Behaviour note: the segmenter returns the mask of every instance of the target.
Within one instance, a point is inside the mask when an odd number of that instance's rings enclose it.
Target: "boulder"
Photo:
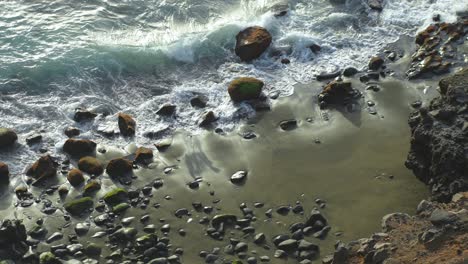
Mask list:
[[[82,171],[91,175],[97,176],[102,174],[105,171],[101,162],[95,158],[90,156],[88,156],[80,159],[78,163],[78,168]]]
[[[135,155],[135,163],[146,164],[148,164],[152,162],[154,157],[153,150],[148,148],[143,147],[139,147],[136,152]]]
[[[0,162],[0,184],[7,184],[9,181],[9,170],[8,165],[2,162]]]
[[[108,192],[103,196],[103,200],[107,203],[111,205],[116,205],[127,201],[128,199],[128,192],[124,189],[120,188],[116,188]]]
[[[83,197],[71,201],[66,203],[65,204],[64,206],[65,210],[73,216],[79,216],[88,213],[89,210],[93,208],[94,204],[93,199],[89,197]]]
[[[245,171],[238,171],[232,175],[230,179],[233,184],[238,184],[236,185],[242,184],[246,181],[247,175],[248,173]]]
[[[201,117],[199,121],[199,126],[202,127],[207,127],[218,119],[218,118],[214,113],[213,111],[206,111]]]
[[[247,100],[257,99],[260,95],[262,91],[264,84],[262,81],[255,78],[247,77],[243,77],[235,79],[231,82],[228,88],[228,92],[231,98],[235,102],[239,102]]]
[[[80,157],[86,156],[95,152],[95,149],[97,145],[96,143],[90,140],[84,139],[73,139],[71,138],[67,140],[66,141],[63,146],[63,151],[71,156]]]
[[[375,71],[379,70],[383,65],[384,64],[384,60],[381,58],[377,56],[373,57],[372,57],[369,62],[368,67],[370,70]]]
[[[38,133],[33,133],[29,135],[28,135],[26,139],[26,143],[30,146],[32,146],[32,145],[40,143],[42,140],[42,135]]]
[[[112,160],[107,164],[106,171],[109,176],[114,178],[118,178],[128,176],[132,174],[133,170],[133,165],[131,161],[127,159],[123,158],[117,158]]]
[[[160,109],[155,113],[162,116],[171,116],[175,114],[176,110],[176,105],[170,104],[163,104]]]
[[[95,180],[90,180],[85,186],[83,190],[83,196],[92,196],[101,189],[101,185],[99,181]]]
[[[40,158],[28,169],[26,173],[27,175],[32,177],[37,180],[40,180],[53,177],[56,176],[56,165],[49,154]]]
[[[73,121],[79,122],[88,121],[94,119],[97,115],[97,114],[91,111],[90,111],[83,109],[76,109],[73,119],[75,120]]]
[[[208,97],[207,97],[203,95],[198,95],[194,97],[190,100],[190,103],[193,108],[194,107],[198,108],[202,108],[206,107],[206,106],[208,102]]]
[[[67,179],[72,186],[75,187],[79,186],[84,183],[85,179],[82,172],[78,169],[74,168],[75,169],[70,170],[67,175]]]
[[[72,138],[80,135],[80,133],[81,133],[79,129],[74,127],[69,127],[64,130],[64,134],[69,138]]]
[[[351,82],[336,81],[332,81],[327,85],[325,87],[321,93],[319,95],[319,102],[329,104],[340,104],[344,103],[346,99],[351,98],[353,95],[353,91]]]
[[[242,61],[250,61],[259,57],[270,45],[272,41],[272,36],[265,28],[257,26],[249,27],[243,30],[237,34],[236,39],[236,43],[235,52],[237,56],[239,56]]]
[[[26,229],[24,225],[21,220],[16,220],[2,219],[0,227],[0,259],[10,259],[20,261],[24,254],[28,251],[29,247],[26,243],[27,237]]]
[[[3,148],[11,146],[16,142],[18,138],[16,133],[12,130],[7,128],[0,128],[0,149]]]
[[[136,131],[136,122],[131,115],[130,115],[123,113],[119,113],[118,118],[118,124],[120,132],[123,136],[128,136],[126,137],[134,136]]]

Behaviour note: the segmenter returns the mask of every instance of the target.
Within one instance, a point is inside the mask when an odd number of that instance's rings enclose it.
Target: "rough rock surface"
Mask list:
[[[18,138],[16,133],[13,130],[5,128],[0,128],[0,148],[8,147],[12,145],[16,142]]]
[[[270,34],[265,28],[256,26],[252,27],[248,27],[237,34],[236,38],[236,42],[235,53],[240,57],[242,61],[250,61],[257,58],[268,48],[272,41],[272,38]]]
[[[20,220],[10,220],[6,219],[1,222],[0,228],[0,260],[5,259],[19,260],[27,251],[29,247],[26,243],[27,236],[26,232],[26,228]]]
[[[69,139],[64,143],[63,150],[63,151],[73,156],[80,157],[82,157],[93,153],[94,152],[97,145],[96,143],[90,140],[84,139]]]
[[[243,77],[235,79],[231,82],[228,88],[228,92],[231,98],[235,102],[239,102],[247,100],[257,99],[260,95],[262,91],[264,84],[262,81],[255,78],[247,77]]]
[[[54,177],[56,174],[56,165],[52,159],[52,157],[48,155],[47,155],[38,159],[28,170],[26,174],[29,176],[33,177],[34,179],[39,180]]]
[[[412,113],[409,120],[412,134],[410,151],[405,165],[422,181],[431,186],[432,198],[441,201],[448,201],[455,193],[468,190],[468,91],[468,67],[452,76],[442,79],[439,84],[441,96],[433,100],[427,108],[422,108]]]
[[[4,184],[9,182],[9,169],[8,165],[2,162],[0,162],[0,184]]]
[[[120,132],[123,136],[133,136],[135,135],[136,127],[136,122],[133,118],[133,117],[127,114],[123,113],[119,113],[118,118],[118,124]]]

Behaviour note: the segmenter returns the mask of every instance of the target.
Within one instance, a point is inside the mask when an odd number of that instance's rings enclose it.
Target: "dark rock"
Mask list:
[[[91,175],[97,176],[102,174],[105,171],[101,162],[95,158],[90,156],[88,156],[80,159],[78,163],[78,168],[82,171]]]
[[[275,17],[282,17],[286,15],[287,15],[289,8],[288,4],[278,3],[271,7],[271,11],[273,12]]]
[[[317,221],[318,222],[324,223],[322,224],[325,225],[327,224],[327,220],[326,219],[321,213],[321,212],[315,209],[311,211],[310,215],[307,219],[306,223],[306,226],[312,226],[316,225]]]
[[[214,113],[213,111],[208,111],[203,114],[200,119],[199,124],[200,127],[206,127],[210,125],[218,119],[218,118]]]
[[[86,110],[82,109],[77,109],[75,112],[73,119],[77,122],[89,121],[90,120],[94,119],[97,115],[97,114],[91,111]]]
[[[333,81],[327,85],[319,95],[319,102],[324,102],[328,104],[340,104],[344,103],[345,100],[352,97],[353,95],[353,91],[351,82]]]
[[[80,133],[81,133],[79,129],[74,127],[69,127],[64,130],[64,134],[69,138],[72,138],[80,135]]]
[[[175,114],[176,110],[176,105],[170,104],[165,104],[155,113],[162,116],[171,116]]]
[[[379,11],[382,11],[383,9],[384,0],[368,0],[368,4],[371,9]]]
[[[236,224],[237,220],[237,216],[228,214],[224,214],[220,215],[216,215],[212,218],[211,223],[212,226],[217,229],[222,225],[226,227],[227,226],[231,226]]]
[[[38,134],[33,134],[31,135],[26,138],[26,142],[29,146],[40,143],[42,140],[42,135]]]
[[[111,205],[116,205],[127,201],[128,199],[128,192],[124,189],[120,188],[116,188],[108,192],[103,196],[103,200],[107,203]]]
[[[114,178],[128,177],[129,176],[133,173],[133,165],[131,161],[127,159],[122,158],[118,158],[110,161],[107,166],[106,169],[107,174],[111,177]]]
[[[231,82],[228,88],[228,92],[233,102],[240,102],[246,100],[250,100],[259,98],[263,88],[264,84],[262,81],[255,78],[249,77],[244,77],[235,79]]]
[[[290,60],[287,58],[283,58],[282,60],[281,58],[281,63],[284,64],[290,64]]]
[[[431,214],[429,218],[429,220],[432,224],[437,225],[451,224],[455,222],[458,218],[456,214],[452,212],[447,211],[442,209],[435,209]]]
[[[118,118],[118,124],[120,132],[123,136],[130,137],[135,135],[136,129],[136,122],[131,115],[130,115],[123,113],[119,113]]]
[[[67,175],[67,179],[72,186],[75,187],[82,185],[84,183],[85,179],[82,172],[80,170],[76,169],[71,169]]]
[[[289,120],[287,120],[281,121],[279,125],[282,130],[286,131],[290,131],[296,129],[298,127],[297,122],[297,120],[291,119]]]
[[[9,182],[9,169],[8,165],[2,162],[0,162],[0,184],[8,184]]]
[[[2,148],[9,147],[13,145],[14,145],[18,138],[16,133],[12,130],[7,128],[0,128],[0,149]]]
[[[317,53],[321,51],[321,47],[320,46],[316,44],[313,44],[309,46],[309,48],[313,53]]]
[[[293,239],[288,239],[278,244],[277,247],[281,250],[285,251],[286,252],[290,252],[295,251],[298,247],[298,241]]]
[[[26,243],[27,238],[26,229],[24,225],[21,220],[16,220],[2,219],[0,227],[0,255],[2,259],[10,259],[19,261],[23,256],[28,251],[29,247]]]
[[[370,70],[375,71],[379,70],[383,65],[384,64],[384,60],[382,58],[375,56],[377,57],[372,57],[369,62],[368,66]]]
[[[154,155],[153,154],[153,150],[143,147],[139,147],[136,152],[135,155],[135,163],[144,164],[148,164],[152,162],[153,160]]]
[[[56,176],[56,165],[51,156],[47,155],[40,158],[28,169],[26,174],[29,176],[33,177],[34,179],[39,180],[50,178]]]
[[[350,67],[346,68],[345,68],[343,72],[343,76],[348,77],[349,77],[353,76],[359,72],[356,68]]]
[[[232,183],[237,184],[241,184],[245,182],[248,174],[246,171],[238,171],[232,175],[230,179]]]
[[[97,145],[96,143],[90,140],[84,139],[67,139],[63,146],[63,150],[64,152],[73,156],[80,157],[86,156],[94,153]]]
[[[91,180],[84,186],[83,191],[83,196],[94,196],[94,194],[98,192],[101,188],[101,185],[99,181],[95,180]]]
[[[82,197],[84,198],[79,198],[66,203],[64,206],[65,210],[69,213],[74,216],[78,216],[82,215],[86,213],[93,207],[94,203],[92,198],[88,197]]]
[[[236,37],[236,43],[235,52],[237,56],[239,56],[242,61],[250,61],[257,58],[268,48],[272,41],[272,36],[265,28],[254,26],[245,29],[238,33]]]
[[[194,97],[190,100],[190,103],[192,107],[202,108],[206,107],[209,99],[206,96],[202,95],[198,95]]]
[[[315,76],[317,81],[322,81],[330,79],[333,79],[341,75],[341,70],[337,70],[337,71],[329,73],[322,73],[318,75]]]
[[[284,216],[288,214],[290,211],[290,207],[288,206],[281,206],[277,208],[276,211],[279,214]]]

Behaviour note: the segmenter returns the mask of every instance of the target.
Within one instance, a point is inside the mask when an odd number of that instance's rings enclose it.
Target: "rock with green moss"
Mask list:
[[[78,168],[82,171],[91,175],[95,175],[96,176],[100,175],[105,171],[101,162],[95,158],[90,156],[86,156],[86,157],[81,158],[78,163]]]
[[[41,253],[39,258],[40,262],[40,264],[59,264],[61,263],[56,257],[53,253],[49,252],[45,252]]]
[[[130,205],[127,203],[120,203],[113,207],[113,212],[117,214],[121,213],[125,211],[129,208],[130,208]]]
[[[238,78],[231,82],[228,88],[228,92],[231,98],[235,102],[239,102],[247,100],[257,99],[260,95],[262,91],[264,84],[263,82],[255,78],[247,77],[241,77],[243,78]]]
[[[101,254],[102,250],[98,245],[94,243],[90,243],[84,248],[84,252],[87,256],[92,257],[99,257]]]
[[[79,198],[69,202],[64,205],[65,210],[69,213],[74,216],[79,216],[84,214],[88,212],[94,205],[93,199],[89,197],[82,197],[84,198]]]
[[[107,203],[111,205],[116,205],[127,201],[128,199],[128,193],[125,189],[121,188],[116,188],[108,192],[103,196],[103,200]]]
[[[85,185],[84,190],[83,196],[92,196],[101,189],[101,185],[98,181],[94,180],[91,180]]]

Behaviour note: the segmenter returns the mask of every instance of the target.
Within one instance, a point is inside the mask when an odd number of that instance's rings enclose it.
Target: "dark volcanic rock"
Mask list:
[[[19,260],[27,252],[29,247],[26,243],[27,236],[26,232],[26,228],[20,220],[13,220],[3,219],[0,228],[0,259],[8,259]]]
[[[81,132],[80,131],[78,128],[73,127],[69,127],[65,129],[64,132],[65,135],[70,138],[74,137],[79,136]]]
[[[123,136],[129,136],[127,137],[133,136],[135,135],[136,129],[136,122],[133,118],[133,117],[127,114],[123,113],[119,113],[118,118],[118,124],[120,132]]]
[[[384,60],[381,58],[377,56],[376,57],[372,57],[369,62],[368,66],[370,70],[375,71],[379,70],[383,65],[384,64]]]
[[[175,114],[176,110],[176,105],[170,104],[163,104],[160,109],[155,113],[162,116],[171,116]]]
[[[257,58],[268,48],[272,41],[271,34],[264,28],[255,26],[253,27],[249,27],[245,29],[238,33],[236,37],[236,42],[235,53],[240,57],[242,61],[250,61]]]
[[[323,102],[327,104],[340,104],[344,103],[345,100],[352,97],[353,95],[353,91],[351,82],[333,81],[327,85],[319,95],[319,102]]]
[[[413,170],[414,174],[422,181],[431,186],[432,197],[440,201],[448,201],[455,193],[468,190],[468,157],[467,153],[468,145],[468,111],[467,107],[468,97],[468,68],[450,77],[442,79],[439,84],[440,88],[441,96],[433,100],[427,108],[422,108],[414,112],[410,115],[409,124],[412,132],[411,147],[406,164],[409,169]]]
[[[0,128],[0,148],[8,147],[13,145],[17,140],[18,139],[17,135],[13,130],[5,128]]]
[[[212,111],[211,111],[204,112],[199,121],[199,126],[202,127],[207,127],[217,120],[218,118],[214,112]]]
[[[206,107],[207,104],[209,99],[206,96],[202,95],[198,95],[194,97],[189,101],[192,107],[202,108]]]

